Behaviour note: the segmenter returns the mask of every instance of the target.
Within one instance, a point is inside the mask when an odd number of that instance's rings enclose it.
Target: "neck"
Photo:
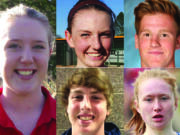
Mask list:
[[[38,110],[43,108],[44,100],[45,100],[42,92],[41,91],[41,87],[37,88],[38,89],[27,93],[16,93],[12,90],[5,86],[3,86],[3,91],[1,96],[0,97],[0,101],[5,110],[7,109],[12,111],[15,110],[19,112],[26,112],[27,110],[30,111]]]
[[[105,67],[105,65],[103,64],[99,66],[89,66],[85,65],[82,63],[78,61],[76,67],[81,68],[96,67]]]
[[[146,131],[145,131],[144,135],[176,135],[176,133],[177,132],[173,131],[172,126],[172,120],[169,125],[169,126],[164,127],[166,128],[160,129],[155,129],[148,127],[146,127]]]
[[[79,126],[78,128],[76,127],[72,127],[72,135],[105,135],[105,133],[103,132],[105,132],[104,128],[104,124],[102,125],[100,126],[102,127],[97,128],[96,126],[96,130],[95,128],[92,132],[92,130],[90,131],[89,132],[87,128],[87,130],[85,129],[79,129]],[[82,130],[86,130],[87,131],[82,131]]]
[[[164,68],[175,68],[175,61],[170,62],[172,63],[167,63],[167,65],[152,65],[146,64],[142,62],[141,63],[141,67],[144,68],[150,68],[148,67],[155,68],[161,68],[159,67]],[[141,61],[142,61],[142,60],[141,59]]]

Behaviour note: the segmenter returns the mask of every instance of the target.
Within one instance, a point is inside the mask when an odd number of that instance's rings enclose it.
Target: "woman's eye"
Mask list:
[[[12,49],[20,48],[20,45],[16,44],[11,44],[7,47],[10,48],[14,48]]]
[[[164,96],[160,98],[160,99],[164,101],[170,99],[168,97]]]
[[[151,98],[146,98],[145,101],[150,102],[154,99]]]
[[[32,48],[37,49],[43,49],[46,48],[42,45],[36,45]]]
[[[111,37],[111,33],[105,33],[101,34],[101,36],[106,37]]]

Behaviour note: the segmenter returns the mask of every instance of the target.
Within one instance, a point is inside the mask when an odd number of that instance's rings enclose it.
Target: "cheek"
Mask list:
[[[88,41],[84,40],[76,40],[74,43],[75,47],[74,48],[76,52],[81,52],[81,53],[86,51],[87,50],[89,45]]]
[[[163,49],[167,51],[166,52],[170,54],[174,54],[175,48],[175,43],[169,40],[164,40],[166,41],[162,41],[161,44]]]
[[[92,108],[96,109],[94,110],[100,114],[98,115],[102,115],[102,114],[106,115],[107,110],[107,106],[104,102],[103,104],[99,104],[93,105],[94,107]]]
[[[34,60],[38,63],[36,64],[40,64],[38,65],[44,67],[42,68],[47,68],[48,67],[48,63],[50,58],[49,59],[49,54],[35,54],[34,56]]]
[[[80,106],[79,103],[74,103],[70,102],[67,108],[67,112],[69,116],[70,117],[74,117],[74,114],[76,117],[76,115],[79,111],[80,110]]]
[[[112,43],[112,39],[103,39],[102,41],[102,45],[104,49],[108,52],[110,51]]]
[[[171,118],[173,117],[173,114],[175,110],[175,105],[174,107],[173,103],[169,103],[165,105],[164,104],[165,114],[165,115]]]
[[[148,44],[149,44],[147,40],[140,40],[139,45],[139,50],[141,50],[141,52],[146,52],[144,51],[148,49]]]
[[[149,105],[142,105],[144,106],[140,106],[140,112],[139,112],[143,120],[146,121],[148,120],[148,115],[147,114],[151,113],[153,111],[151,106]],[[150,116],[150,115],[149,114],[149,116]]]

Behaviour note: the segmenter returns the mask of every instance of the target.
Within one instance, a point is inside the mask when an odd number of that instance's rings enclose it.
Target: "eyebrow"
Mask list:
[[[70,91],[70,93],[81,94],[85,93],[81,91],[83,90],[79,89],[74,90]],[[95,94],[102,93],[97,90],[94,90],[89,93],[91,94]]]
[[[33,42],[42,43],[48,43],[48,42],[40,40],[33,40]],[[19,39],[18,39],[14,38],[16,39],[11,39],[8,41],[13,41],[18,42],[23,40]]]
[[[145,97],[155,97],[153,96],[157,96],[156,95],[152,94],[148,94],[148,95],[143,96]],[[171,96],[168,94],[159,94],[157,95],[159,97],[160,95],[160,97],[163,96]]]
[[[144,30],[140,30],[139,33],[146,32],[154,33],[150,30],[148,29],[142,29]],[[158,32],[167,32],[173,34],[173,32],[169,30],[165,29],[162,29]]]
[[[111,29],[107,29],[100,31],[100,33],[104,33],[111,32]],[[83,29],[85,30],[81,29],[77,31],[79,32],[83,32],[92,33],[91,31],[87,30]]]

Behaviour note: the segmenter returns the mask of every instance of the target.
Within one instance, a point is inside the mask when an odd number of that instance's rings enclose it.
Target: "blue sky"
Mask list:
[[[56,10],[56,34],[59,35],[64,38],[65,36],[64,37],[64,32],[67,26],[67,17],[70,10],[73,6],[78,0],[57,0],[56,3],[56,7],[57,5]],[[100,0],[102,1],[108,5],[114,12],[116,15],[117,16],[121,11],[124,12],[124,3],[123,1],[125,0]]]

